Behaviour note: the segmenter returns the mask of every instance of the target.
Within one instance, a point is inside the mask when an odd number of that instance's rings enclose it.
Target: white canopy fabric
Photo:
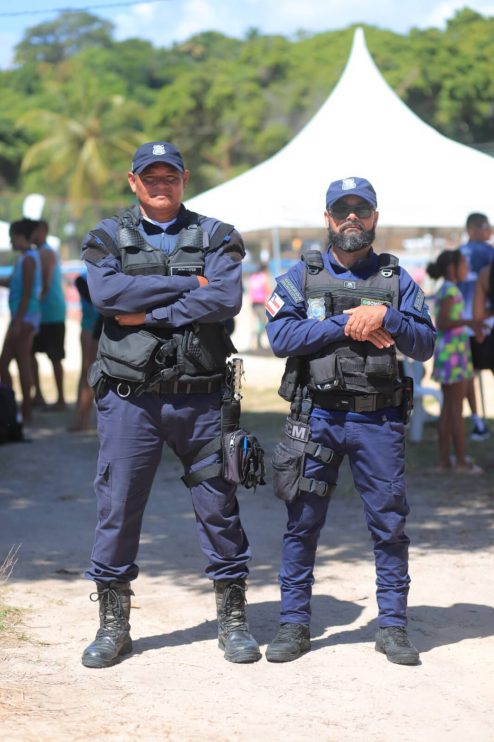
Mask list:
[[[232,223],[242,232],[284,227],[324,227],[325,191],[332,180],[353,176],[366,177],[377,191],[380,226],[407,227],[463,227],[468,214],[473,211],[492,213],[494,205],[494,158],[447,138],[425,123],[406,106],[384,80],[369,54],[362,29],[356,29],[350,56],[339,82],[321,109],[293,140],[274,156],[245,173],[187,201],[186,206],[192,210]]]

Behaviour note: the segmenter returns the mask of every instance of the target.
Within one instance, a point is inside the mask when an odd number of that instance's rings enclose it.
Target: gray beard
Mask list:
[[[330,229],[328,230],[329,240],[329,245],[338,248],[345,252],[355,252],[371,245],[375,238],[375,228],[374,228],[356,233],[348,234],[335,232]]]

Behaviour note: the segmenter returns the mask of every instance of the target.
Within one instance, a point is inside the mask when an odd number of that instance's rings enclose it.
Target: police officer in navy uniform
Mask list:
[[[95,639],[83,652],[82,665],[94,668],[108,667],[133,650],[129,625],[131,584],[138,574],[137,556],[142,519],[164,443],[171,447],[184,466],[184,483],[190,489],[201,547],[208,561],[206,575],[214,582],[219,630],[219,645],[228,661],[240,663],[254,662],[260,658],[259,646],[249,631],[245,613],[245,591],[251,550],[240,520],[235,485],[223,477],[220,459],[223,408],[227,387],[227,358],[234,350],[223,323],[237,314],[242,302],[241,263],[244,253],[242,238],[232,226],[187,210],[181,202],[190,175],[177,148],[169,142],[147,142],[137,149],[127,178],[138,205],[102,221],[86,235],[82,250],[92,302],[104,319],[97,360],[89,371],[89,381],[96,394],[100,446],[95,483],[98,517],[90,565],[85,576],[96,582],[100,624]]]
[[[404,530],[409,508],[406,498],[404,464],[404,420],[413,396],[408,381],[400,378],[395,350],[423,362],[433,354],[435,332],[422,292],[393,255],[377,255],[372,248],[378,216],[376,192],[365,178],[352,177],[332,182],[327,190],[325,220],[330,237],[327,252],[309,250],[295,266],[277,280],[275,291],[267,303],[267,333],[275,355],[289,358],[280,393],[292,403],[283,441],[276,447],[273,458],[273,480],[276,495],[286,501],[288,516],[279,581],[281,588],[280,629],[267,649],[266,658],[272,662],[292,661],[310,649],[311,590],[318,537],[325,521],[331,493],[336,487],[339,465],[346,454],[373,541],[377,581],[378,626],[375,648],[392,662],[409,665],[419,664],[419,653],[407,637],[408,553],[409,540]]]

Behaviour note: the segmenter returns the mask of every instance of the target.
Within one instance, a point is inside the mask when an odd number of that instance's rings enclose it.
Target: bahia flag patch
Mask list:
[[[273,293],[271,297],[268,300],[266,304],[266,309],[269,314],[273,317],[278,313],[283,306],[285,302],[277,293]]]

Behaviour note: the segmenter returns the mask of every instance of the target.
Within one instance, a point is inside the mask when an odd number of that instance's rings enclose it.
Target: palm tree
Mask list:
[[[75,217],[81,214],[83,201],[89,199],[93,201],[100,199],[104,188],[109,182],[118,164],[118,177],[122,176],[121,163],[124,155],[128,163],[136,148],[142,143],[142,114],[139,108],[128,103],[122,95],[108,96],[80,80],[80,91],[77,96],[78,100],[70,103],[71,112],[67,113],[43,109],[31,109],[19,118],[17,125],[33,131],[38,139],[26,152],[21,165],[21,171],[25,173],[42,167],[44,179],[49,183],[63,184]]]

